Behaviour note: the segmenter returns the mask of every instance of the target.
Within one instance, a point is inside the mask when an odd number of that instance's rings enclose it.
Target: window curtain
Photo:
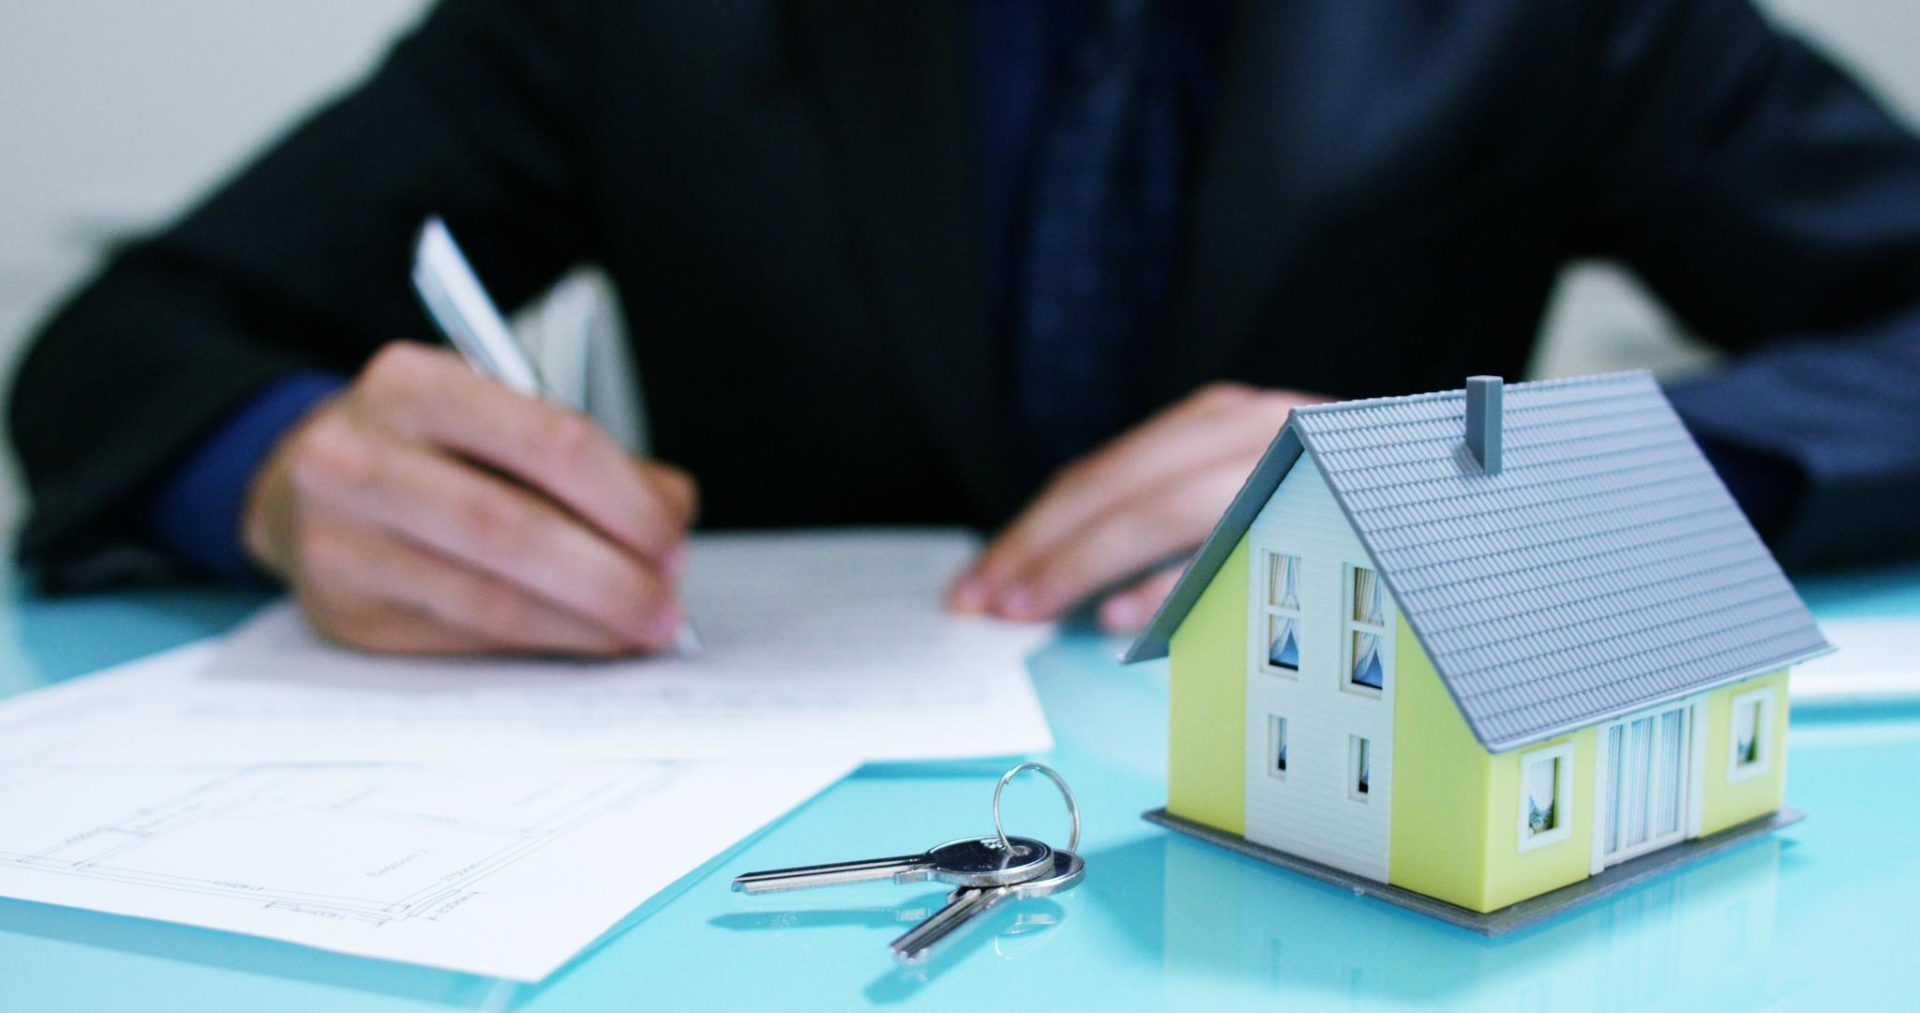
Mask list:
[[[1737,763],[1743,766],[1757,763],[1759,757],[1760,727],[1760,704],[1756,701],[1747,701],[1741,705],[1741,710],[1734,723],[1737,740]]]
[[[1383,607],[1378,577],[1376,571],[1355,567],[1354,572],[1354,584],[1353,617],[1355,621],[1376,626],[1384,625]]]
[[[1558,825],[1557,801],[1558,758],[1535,762],[1529,765],[1527,780],[1528,829],[1531,834],[1541,834],[1553,829]]]
[[[1270,558],[1269,591],[1269,603],[1275,607],[1296,611],[1300,608],[1298,597],[1298,580],[1299,558],[1293,555],[1273,554]]]
[[[1268,663],[1272,667],[1298,671],[1300,663],[1298,598],[1299,556],[1271,552],[1269,556],[1269,569],[1267,589],[1267,603],[1270,608],[1283,611],[1269,616],[1269,642]],[[1290,616],[1286,612],[1297,613]]]
[[[1298,620],[1281,616],[1270,616],[1270,638],[1269,663],[1273,666],[1297,671],[1299,667]]]
[[[1357,684],[1377,689],[1383,688],[1383,672],[1379,654],[1379,637],[1375,634],[1355,632],[1353,636],[1353,654],[1354,658],[1352,681]]]
[[[1356,622],[1378,627],[1385,625],[1378,576],[1373,570],[1355,567],[1353,571],[1353,617]],[[1377,689],[1383,688],[1384,677],[1379,655],[1380,637],[1375,633],[1355,632],[1353,636],[1352,653],[1353,665],[1351,677],[1355,684]]]

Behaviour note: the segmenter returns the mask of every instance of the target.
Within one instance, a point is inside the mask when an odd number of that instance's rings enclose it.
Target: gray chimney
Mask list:
[[[1486,474],[1491,475],[1500,473],[1502,456],[1502,416],[1503,382],[1499,376],[1470,376],[1466,382],[1465,439],[1468,449]]]

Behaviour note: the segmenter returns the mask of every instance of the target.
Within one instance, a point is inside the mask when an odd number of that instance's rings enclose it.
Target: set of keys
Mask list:
[[[896,958],[906,964],[921,963],[938,946],[1004,903],[1061,893],[1079,884],[1085,876],[1084,861],[1075,853],[1081,828],[1077,803],[1062,775],[1041,763],[1023,763],[1005,772],[993,793],[994,835],[949,841],[920,854],[747,873],[733,879],[734,891],[757,894],[889,879],[899,883],[933,881],[955,886],[942,908],[888,944]],[[1028,769],[1044,774],[1060,788],[1068,808],[1072,828],[1067,849],[1056,849],[1035,838],[1005,835],[1000,813],[1001,792],[1014,777]]]

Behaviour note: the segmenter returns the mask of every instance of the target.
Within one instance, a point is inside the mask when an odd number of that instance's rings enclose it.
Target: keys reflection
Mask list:
[[[847,908],[736,912],[716,916],[709,920],[715,927],[739,931],[846,927],[894,929],[916,925],[946,903],[947,893],[929,893],[897,906],[875,906]],[[1065,914],[1058,904],[1044,897],[1014,903],[989,913],[988,921],[966,934],[989,938],[996,943],[1041,931],[1059,924]],[[1018,945],[1001,949],[1001,955],[1015,960],[1019,955]]]
[[[971,963],[978,964],[989,955],[1003,961],[1027,961],[1046,951],[1049,943],[1072,935],[1049,931],[1065,921],[1066,912],[1059,902],[1047,897],[1025,899],[993,909],[981,917],[979,923],[950,938],[917,965],[896,965],[876,978],[862,991],[867,1001],[874,1005],[890,1005],[906,1001],[930,986],[948,972]]]
[[[873,906],[869,907],[737,912],[720,915],[709,920],[713,926],[730,930],[798,929],[844,927],[887,928],[917,924],[946,902],[946,892],[925,894],[899,906]]]

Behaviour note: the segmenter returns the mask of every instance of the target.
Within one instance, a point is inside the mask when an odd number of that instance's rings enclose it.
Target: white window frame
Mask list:
[[[1277,780],[1287,780],[1287,771],[1280,768],[1278,764],[1279,747],[1288,739],[1288,719],[1284,716],[1276,714],[1268,714],[1267,752],[1265,758],[1265,766],[1268,777]]]
[[[1516,830],[1518,851],[1526,852],[1570,839],[1572,835],[1572,786],[1574,755],[1574,745],[1571,741],[1520,755]],[[1558,761],[1555,779],[1555,807],[1559,825],[1541,834],[1532,833],[1530,828],[1527,786],[1531,782],[1530,771],[1536,764]]]
[[[1391,633],[1394,623],[1393,606],[1377,567],[1348,563],[1343,565],[1340,622],[1340,649],[1341,666],[1338,676],[1340,690],[1368,699],[1379,699],[1392,687],[1394,662]],[[1354,636],[1360,632],[1379,636],[1382,685],[1379,689],[1355,682],[1353,678],[1354,654]],[[1354,589],[1355,575],[1360,569],[1372,572],[1381,592],[1383,622],[1378,627],[1354,619],[1355,598]]]
[[[1259,623],[1256,635],[1259,643],[1258,666],[1263,673],[1296,680],[1300,677],[1300,671],[1271,664],[1272,626],[1275,618],[1291,618],[1295,624],[1296,644],[1300,647],[1304,662],[1304,607],[1296,600],[1296,607],[1290,610],[1274,605],[1273,569],[1275,557],[1289,557],[1295,560],[1296,586],[1305,565],[1304,557],[1298,553],[1268,548],[1262,550],[1258,580]]]
[[[1771,738],[1773,725],[1773,687],[1768,686],[1735,695],[1730,702],[1728,736],[1728,756],[1727,779],[1729,784],[1742,782],[1765,774],[1770,769],[1773,749]],[[1757,708],[1756,736],[1757,758],[1750,764],[1740,763],[1738,733],[1742,711],[1749,703]]]
[[[1346,773],[1347,793],[1350,800],[1369,805],[1373,792],[1371,773],[1371,763],[1374,757],[1372,743],[1369,737],[1357,735],[1349,735],[1349,760]],[[1363,745],[1367,754],[1369,771],[1369,787],[1367,793],[1362,793],[1359,789],[1360,758]]]

